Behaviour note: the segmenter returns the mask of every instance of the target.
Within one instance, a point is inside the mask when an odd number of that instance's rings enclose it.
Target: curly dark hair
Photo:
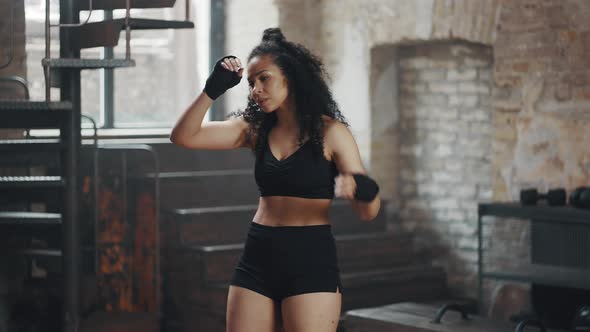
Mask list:
[[[289,95],[294,96],[297,120],[300,129],[299,138],[299,145],[303,145],[306,134],[311,139],[316,152],[323,153],[323,135],[324,123],[321,116],[327,116],[349,126],[341,112],[326,82],[328,76],[320,59],[314,55],[303,45],[287,41],[279,28],[269,28],[264,31],[261,43],[253,49],[248,57],[248,61],[257,56],[270,56],[286,78],[288,83]],[[267,141],[268,134],[277,121],[276,113],[264,113],[249,94],[247,106],[244,111],[233,112],[230,116],[242,116],[249,125],[249,129],[246,138],[250,142],[256,133],[255,153],[259,155],[263,150]]]

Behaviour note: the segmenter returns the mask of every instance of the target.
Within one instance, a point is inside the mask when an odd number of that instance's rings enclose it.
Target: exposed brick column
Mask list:
[[[476,227],[477,223],[477,201],[491,199],[491,135],[492,127],[490,99],[491,63],[491,49],[484,46],[456,43],[433,43],[425,45],[399,48],[400,119],[399,124],[399,166],[400,216],[402,227],[413,231],[420,247],[431,251],[435,260],[447,268],[449,285],[456,294],[474,296],[475,277],[477,257]]]

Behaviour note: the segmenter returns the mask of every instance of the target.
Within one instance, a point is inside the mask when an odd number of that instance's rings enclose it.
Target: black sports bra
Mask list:
[[[268,138],[262,151],[256,159],[255,166],[255,180],[258,185],[261,196],[286,196],[317,199],[332,199],[334,196],[334,178],[338,172],[334,161],[328,161],[322,153],[321,157],[314,155],[314,147],[312,143],[309,139],[292,154],[283,160],[277,160],[270,150]]]

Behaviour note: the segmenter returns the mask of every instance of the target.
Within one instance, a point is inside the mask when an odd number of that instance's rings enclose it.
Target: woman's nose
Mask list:
[[[254,94],[260,94],[262,91],[262,85],[258,83],[255,83],[252,91],[253,91]]]
[[[251,93],[252,97],[254,97],[259,94],[259,91],[254,87],[253,89],[252,87]]]

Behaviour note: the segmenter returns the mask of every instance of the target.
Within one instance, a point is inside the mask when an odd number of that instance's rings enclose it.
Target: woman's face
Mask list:
[[[278,107],[283,107],[287,100],[289,94],[287,80],[280,69],[272,60],[270,56],[254,56],[248,64],[248,82],[250,90],[250,95],[263,111],[267,113],[275,111]]]

